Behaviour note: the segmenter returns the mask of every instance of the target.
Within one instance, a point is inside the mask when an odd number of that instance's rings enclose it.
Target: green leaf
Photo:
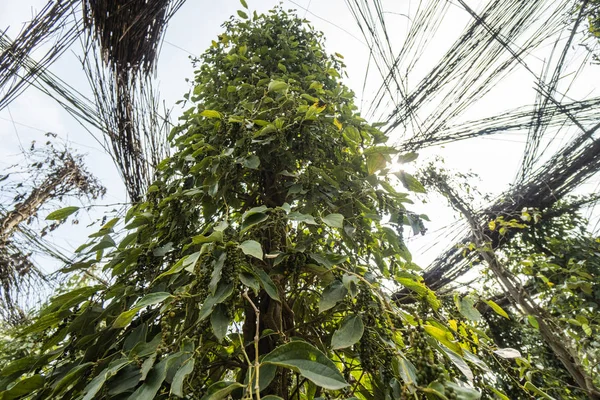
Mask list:
[[[331,343],[333,349],[340,349],[349,347],[358,342],[361,338],[364,332],[364,325],[362,319],[357,315],[350,315],[344,319],[339,329],[334,332]]]
[[[348,291],[341,281],[336,280],[326,287],[323,293],[319,302],[319,314],[332,308],[347,295]]]
[[[538,329],[539,329],[539,325],[537,319],[532,315],[527,315],[527,318],[529,323],[533,328]]]
[[[550,400],[554,400],[554,398],[550,396],[538,388],[533,384],[529,381],[527,381],[524,386],[526,389],[545,399]]]
[[[112,328],[115,329],[123,328],[129,325],[129,324],[140,309],[141,308],[133,308],[133,309],[123,312],[117,317],[113,323]]]
[[[428,394],[432,394],[436,396],[438,398],[444,400],[450,400],[445,395],[445,389],[443,385],[438,381],[433,381],[426,387],[428,388],[421,388],[421,392],[422,391]],[[426,395],[428,399],[431,399],[431,396]]]
[[[488,365],[479,358],[472,353],[467,350],[463,350],[465,360],[466,360],[475,365],[483,371],[486,372],[491,372],[491,371]]]
[[[253,240],[246,240],[238,246],[242,251],[244,254],[252,256],[261,260],[263,259],[263,251],[261,245],[257,241]]]
[[[501,400],[510,400],[510,398],[503,393],[489,385],[486,385],[485,387],[490,390]]]
[[[200,400],[220,400],[225,399],[234,391],[239,388],[243,388],[245,386],[236,382],[220,381],[215,383],[208,388],[207,393]]]
[[[254,291],[255,294],[259,294],[258,293],[260,289],[260,284],[257,278],[256,278],[251,274],[246,272],[242,272],[238,274],[240,281],[246,286],[250,288]]]
[[[189,357],[182,365],[176,373],[173,378],[171,385],[170,393],[181,398],[184,397],[183,388],[183,384],[185,377],[193,372],[195,363],[195,359],[193,357]]]
[[[152,293],[147,295],[143,298],[130,310],[124,312],[119,315],[114,322],[112,326],[113,329],[117,329],[126,327],[132,320],[139,310],[147,306],[156,304],[161,302],[172,296],[171,294],[166,292],[158,292],[156,293]]]
[[[84,389],[83,392],[85,395],[82,400],[90,400],[94,399],[96,395],[100,390],[106,381],[118,373],[118,371],[130,363],[130,361],[126,359],[122,359],[111,362],[111,364],[93,379],[92,379]]]
[[[244,19],[248,19],[248,15],[243,11],[241,10],[237,10],[237,14],[242,18]]]
[[[474,300],[470,297],[465,297],[459,298],[461,297],[455,294],[454,300],[456,305],[459,312],[468,319],[472,321],[476,322],[480,321],[482,317],[480,313],[474,306]]]
[[[386,167],[387,160],[384,154],[380,153],[372,153],[367,156],[367,169],[369,176]]]
[[[247,168],[252,169],[256,169],[260,166],[260,161],[259,157],[255,155],[251,155],[243,160],[242,165]]]
[[[52,393],[51,398],[59,394],[74,382],[85,375],[85,373],[93,363],[91,362],[86,362],[75,367],[69,371],[69,373],[64,376],[56,385]]]
[[[469,382],[472,382],[474,378],[474,375],[471,369],[463,358],[454,352],[447,349],[443,346],[440,346],[444,352],[452,362],[465,376]]]
[[[481,398],[481,393],[475,389],[458,385],[452,382],[445,382],[445,386],[453,389],[456,394],[458,399],[463,400],[476,400]]]
[[[30,377],[24,379],[18,382],[12,387],[8,390],[0,393],[0,400],[9,400],[16,399],[23,396],[28,395],[44,386],[45,380],[41,375],[36,374]]]
[[[229,319],[227,316],[227,308],[222,304],[218,304],[214,309],[211,315],[211,324],[213,332],[220,343],[226,335],[229,324]]]
[[[281,301],[280,300],[277,289],[275,285],[267,273],[263,270],[258,268],[254,268],[253,270],[256,275],[259,279],[263,287],[268,295],[273,299],[277,301]]]
[[[144,381],[146,378],[148,374],[154,365],[157,357],[157,353],[153,353],[152,355],[145,360],[142,364],[141,369],[140,368],[141,374],[140,381]]]
[[[408,163],[414,161],[418,158],[418,153],[413,152],[409,152],[401,155],[398,158],[398,162],[401,163]]]
[[[139,400],[153,400],[161,387],[164,380],[165,380],[167,372],[167,368],[166,368],[169,358],[166,358],[152,368],[144,382],[129,398]]]
[[[214,294],[207,297],[204,302],[199,312],[199,321],[203,320],[210,315],[213,309],[216,305],[221,303],[227,299],[233,292],[234,287],[232,283],[225,283],[221,282],[218,286]]]
[[[46,217],[46,220],[58,220],[58,221],[66,219],[69,216],[76,212],[81,208],[79,207],[73,206],[69,206],[52,212]]]
[[[169,242],[164,245],[153,250],[153,255],[159,257],[163,257],[170,252],[173,248],[173,242]]]
[[[403,184],[407,190],[412,191],[418,193],[426,193],[424,186],[415,178],[410,174],[404,171],[394,173],[399,179]]]
[[[492,300],[486,300],[485,303],[492,308],[492,310],[498,314],[499,315],[507,319],[510,319],[507,313],[496,303]]]
[[[158,276],[154,281],[157,281],[162,278],[173,274],[178,273],[185,269],[189,267],[193,269],[200,256],[201,252],[198,251],[181,259],[171,268]]]
[[[288,89],[288,84],[282,81],[274,80],[269,83],[268,87],[268,91],[271,92],[282,92]]]
[[[324,354],[319,350],[306,342],[294,341],[278,347],[264,357],[263,362],[268,363],[287,368],[299,373],[317,385],[326,389],[337,390],[349,386],[333,362]]]
[[[240,0],[240,2],[244,8],[248,9],[248,6],[246,1],[244,0]]]
[[[304,214],[297,212],[293,212],[289,213],[288,218],[294,221],[301,222],[312,225],[317,225],[317,223],[314,218],[314,217],[308,214]]]
[[[216,260],[212,262],[213,267],[211,275],[211,279],[208,286],[209,292],[212,294],[214,294],[218,284],[220,282],[222,270],[224,266],[227,254],[226,252],[221,252]]]
[[[241,233],[245,232],[253,226],[263,222],[267,220],[268,219],[268,215],[263,213],[253,213],[244,220],[241,227]]]
[[[433,291],[426,286],[423,282],[416,281],[417,278],[408,278],[400,277],[395,279],[396,281],[407,288],[414,291],[421,296],[425,298],[430,305],[436,310],[441,306],[441,303]]]
[[[328,254],[324,254],[310,253],[310,257],[320,264],[323,265],[329,269],[336,265],[347,261],[349,256],[344,255]]]
[[[506,359],[519,358],[521,357],[521,353],[517,350],[512,348],[501,348],[494,351],[493,352],[499,356]]]
[[[211,233],[208,237],[204,235],[198,235],[193,237],[192,240],[193,244],[211,243],[216,242],[222,242],[223,240],[223,233],[224,232],[215,230],[215,231]]]
[[[323,222],[329,226],[331,227],[338,228],[343,228],[343,223],[344,219],[343,215],[337,213],[333,213],[326,216],[322,218]]]
[[[403,381],[407,386],[417,386],[418,382],[417,381],[417,371],[414,365],[408,360],[402,357],[398,357],[398,362],[399,374]]]
[[[423,328],[425,332],[456,353],[462,355],[463,353],[462,348],[454,340],[452,334],[448,331],[435,326],[429,325],[424,325]]]
[[[201,112],[200,115],[207,118],[216,118],[220,119],[222,118],[222,114],[220,112],[213,110],[205,110]]]
[[[154,292],[156,293],[151,293],[145,296],[137,303],[135,305],[136,308],[142,308],[147,306],[156,304],[162,302],[168,298],[171,297],[171,294],[167,292]]]
[[[0,370],[0,376],[9,376],[18,373],[22,373],[26,371],[31,369],[36,363],[38,357],[34,356],[25,357],[16,360],[10,363]]]

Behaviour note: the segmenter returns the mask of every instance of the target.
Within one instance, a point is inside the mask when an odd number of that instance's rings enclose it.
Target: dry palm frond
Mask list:
[[[32,21],[25,25],[16,39],[11,41],[5,32],[0,32],[0,94],[0,109],[4,108],[22,92],[28,83],[32,81],[40,71],[44,71],[74,43],[80,33],[82,24],[75,19],[69,17],[76,12],[76,8],[80,2],[76,0],[62,0],[54,2],[48,2]],[[30,59],[30,54],[35,50],[48,43],[52,43],[48,50],[39,59],[35,64],[35,68],[27,68],[26,64]]]

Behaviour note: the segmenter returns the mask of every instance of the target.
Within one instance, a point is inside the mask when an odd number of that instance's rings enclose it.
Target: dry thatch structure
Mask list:
[[[138,201],[151,180],[154,166],[167,155],[166,135],[170,127],[166,108],[162,109],[151,76],[154,71],[163,35],[168,21],[185,0],[147,0],[126,1],[58,0],[49,2],[22,30],[15,40],[11,40],[4,32],[0,32],[0,110],[4,108],[31,84],[54,99],[81,123],[102,145],[111,156],[122,176],[132,201]],[[31,249],[40,248],[68,261],[57,249],[25,225],[47,201],[58,198],[77,189],[82,194],[100,195],[100,190],[89,185],[93,179],[82,173],[80,162],[66,153],[56,156],[55,167],[51,168],[46,179],[40,181],[22,201],[16,201],[13,207],[4,207],[0,213],[0,314],[4,320],[16,323],[23,317],[19,304],[20,295],[44,281],[44,276],[30,259]],[[50,65],[78,40],[81,37],[85,56],[81,59],[94,96],[91,100],[49,71]],[[54,43],[45,54],[35,61],[30,55],[50,40]]]

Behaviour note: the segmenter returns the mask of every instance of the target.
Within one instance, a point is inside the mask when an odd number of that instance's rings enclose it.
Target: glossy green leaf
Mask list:
[[[263,259],[263,251],[261,245],[257,241],[253,240],[247,240],[245,241],[239,245],[239,247],[242,251],[244,254],[252,256],[261,260]]]
[[[395,174],[403,184],[407,190],[414,192],[421,193],[426,193],[426,190],[422,184],[413,176],[405,171],[401,171],[396,173]]]
[[[550,396],[546,393],[537,387],[529,381],[527,381],[524,385],[525,388],[531,392],[539,396],[544,399],[550,400],[554,400],[554,398]]]
[[[417,386],[418,382],[417,381],[417,371],[414,365],[408,360],[402,357],[398,357],[398,367],[400,376],[404,383],[408,386]]]
[[[334,332],[331,343],[333,349],[340,349],[349,347],[358,342],[361,338],[364,332],[364,324],[360,316],[356,315],[350,315],[343,320],[339,329]]]
[[[283,92],[288,89],[288,84],[282,81],[278,81],[276,80],[271,82],[268,86],[268,91],[271,92]]]
[[[101,389],[106,381],[118,373],[118,371],[130,363],[132,361],[121,359],[111,363],[108,367],[101,372],[89,382],[87,386],[83,389],[84,396],[82,400],[90,400],[94,399],[96,395]]]
[[[477,322],[481,320],[481,315],[479,311],[475,308],[474,304],[474,300],[470,297],[461,297],[457,295],[455,297],[455,303],[459,312],[468,319],[472,321]]]
[[[495,350],[494,353],[499,356],[506,359],[519,358],[521,357],[521,353],[517,350],[512,348],[502,348]]]
[[[245,286],[246,286],[250,288],[254,291],[255,294],[258,294],[261,285],[260,284],[257,278],[256,278],[251,274],[246,272],[242,272],[238,275],[240,280]]]
[[[475,389],[463,386],[460,386],[453,382],[446,382],[445,386],[453,389],[454,393],[456,393],[458,399],[463,400],[476,400],[481,398],[481,393]]]
[[[173,378],[171,385],[170,393],[181,398],[184,397],[183,388],[183,384],[186,377],[193,372],[195,364],[195,359],[192,357],[190,357],[184,361],[183,361],[182,365],[176,373]]]
[[[157,364],[151,369],[143,383],[130,397],[131,399],[140,400],[154,400],[166,377],[167,372],[166,368],[168,361],[168,357]]]
[[[324,354],[319,350],[306,342],[294,341],[278,347],[264,357],[263,362],[273,364],[282,367],[289,368],[299,373],[317,385],[326,389],[336,390],[344,388],[348,385],[334,363]]]
[[[507,319],[510,319],[507,313],[496,303],[492,300],[486,300],[485,303],[492,308],[494,312],[495,312],[499,315]]]
[[[536,318],[532,315],[527,315],[527,319],[529,323],[533,328],[538,329],[539,329],[539,324]]]
[[[488,385],[485,386],[485,387],[496,395],[498,399],[503,400],[510,400],[510,398],[504,394],[504,393],[493,387]]]
[[[446,355],[457,368],[462,372],[469,382],[472,382],[474,378],[474,375],[471,369],[463,358],[459,355],[447,349],[443,346],[440,346]]]
[[[167,292],[154,292],[156,293],[151,293],[145,296],[138,302],[135,305],[136,308],[141,308],[159,303],[163,302],[165,300],[170,297],[171,297],[171,294]]]
[[[260,281],[261,285],[265,290],[265,291],[273,300],[280,301],[279,295],[277,289],[275,285],[267,273],[261,269],[257,268],[254,268],[254,272]]]
[[[339,301],[343,300],[348,293],[348,291],[341,281],[336,280],[326,287],[323,293],[319,302],[319,313],[326,311],[334,307]]]
[[[254,213],[245,218],[242,224],[241,231],[242,233],[246,231],[252,227],[265,221],[269,218],[267,214],[261,213]]]
[[[317,223],[312,215],[304,214],[297,212],[292,212],[288,214],[288,218],[294,221],[301,222],[303,222],[310,225],[317,225]]]
[[[90,362],[86,362],[75,367],[68,372],[56,385],[52,393],[52,396],[58,395],[69,386],[75,382],[79,379],[85,376],[86,373],[94,363]]]
[[[216,305],[221,303],[227,299],[233,292],[234,286],[232,283],[226,283],[220,282],[214,294],[208,296],[204,302],[200,310],[199,315],[199,321],[202,321],[212,313],[213,309]]]
[[[235,390],[239,388],[243,388],[245,386],[236,382],[220,381],[215,383],[208,388],[207,393],[200,400],[221,400],[225,399]]]
[[[398,158],[398,162],[401,163],[408,163],[414,161],[418,158],[418,153],[413,152],[409,152],[401,155]]]
[[[222,118],[222,114],[220,112],[213,110],[205,110],[201,112],[200,115],[207,118],[216,118],[220,119]]]
[[[462,349],[454,340],[451,333],[438,327],[430,325],[424,325],[423,328],[428,334],[437,340],[442,344],[451,350],[461,355],[463,354]]]
[[[19,381],[13,386],[8,390],[0,393],[0,400],[11,400],[19,398],[23,396],[30,395],[35,391],[43,387],[45,380],[43,376],[37,374]]]
[[[242,164],[247,168],[252,169],[257,169],[260,165],[260,158],[255,155],[251,155],[243,160]]]
[[[323,222],[327,225],[331,227],[338,228],[343,228],[343,223],[344,219],[343,215],[337,213],[333,213],[326,216],[322,218]]]
[[[171,296],[171,294],[166,292],[158,292],[156,293],[152,293],[147,295],[143,298],[130,310],[121,313],[114,322],[112,326],[114,329],[123,328],[127,326],[132,320],[138,311],[147,306],[153,305],[162,302]]]
[[[133,308],[133,309],[123,312],[117,317],[113,323],[112,327],[115,329],[123,328],[129,325],[129,324],[140,309],[141,308]]]
[[[214,309],[211,315],[211,324],[213,332],[220,343],[226,335],[229,324],[229,319],[227,315],[227,308],[222,304],[218,304]]]
[[[217,242],[222,242],[223,240],[223,232],[221,231],[214,231],[208,236],[202,235],[198,235],[193,237],[192,240],[194,244],[210,243]]]
[[[73,206],[69,206],[52,212],[46,217],[46,220],[53,220],[60,221],[65,219],[80,209],[80,207]]]
[[[387,160],[384,154],[378,153],[374,153],[367,156],[367,170],[370,175],[375,173],[380,170],[386,167],[387,163]]]

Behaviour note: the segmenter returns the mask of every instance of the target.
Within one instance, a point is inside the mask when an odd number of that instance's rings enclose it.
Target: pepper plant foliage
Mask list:
[[[36,346],[29,354],[11,362],[0,373],[0,398],[145,399],[174,397],[216,399],[408,398],[478,398],[481,394],[472,386],[473,373],[465,361],[481,365],[468,323],[448,324],[438,312],[442,303],[420,282],[401,237],[404,222],[419,227],[419,219],[405,209],[409,195],[397,191],[395,183],[403,182],[410,190],[423,190],[413,177],[405,173],[391,174],[386,167],[397,151],[385,145],[387,137],[359,116],[350,90],[340,83],[341,56],[328,57],[323,50],[322,36],[295,17],[278,8],[266,15],[249,16],[243,11],[224,25],[226,29],[198,61],[194,89],[186,101],[191,105],[169,137],[176,154],[161,163],[156,181],[148,190],[146,201],[130,209],[124,219],[125,233],[114,235],[116,219],[103,226],[78,252],[87,258],[68,269],[102,268],[112,274],[112,283],[80,287],[54,298],[22,335],[36,335]],[[403,310],[390,303],[383,287],[387,279],[409,287],[420,300],[417,306]]]

